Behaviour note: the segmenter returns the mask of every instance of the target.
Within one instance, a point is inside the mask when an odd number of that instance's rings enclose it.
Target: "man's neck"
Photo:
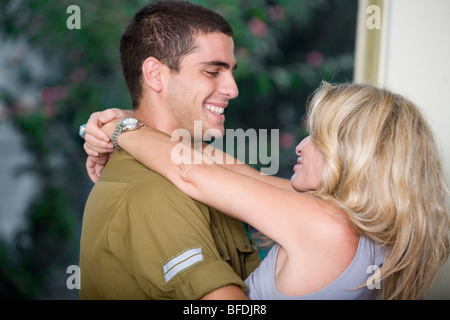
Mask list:
[[[142,121],[148,126],[155,129],[166,133],[170,135],[174,130],[172,122],[168,115],[163,112],[158,112],[153,108],[141,106],[134,112],[135,117]]]

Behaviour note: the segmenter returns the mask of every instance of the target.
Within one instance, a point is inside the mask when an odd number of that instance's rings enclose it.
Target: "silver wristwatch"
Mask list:
[[[119,136],[122,132],[129,131],[137,130],[138,129],[145,125],[145,124],[139,121],[138,119],[134,118],[123,118],[117,125],[111,139],[113,144],[116,149],[121,150],[122,150],[119,146],[117,142]]]

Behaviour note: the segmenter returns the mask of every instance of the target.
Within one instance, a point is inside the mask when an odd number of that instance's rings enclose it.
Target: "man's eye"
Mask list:
[[[215,77],[220,73],[217,71],[206,71],[207,74],[213,77]]]

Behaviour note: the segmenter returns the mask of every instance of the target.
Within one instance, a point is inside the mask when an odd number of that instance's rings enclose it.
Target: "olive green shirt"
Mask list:
[[[80,299],[198,299],[210,292],[226,285],[233,284],[240,286],[245,292],[247,289],[243,280],[259,265],[260,259],[246,234],[242,223],[188,197],[162,176],[146,168],[124,151],[115,151],[102,173],[99,180],[93,188],[86,204],[83,218],[80,253],[81,287],[79,293]]]

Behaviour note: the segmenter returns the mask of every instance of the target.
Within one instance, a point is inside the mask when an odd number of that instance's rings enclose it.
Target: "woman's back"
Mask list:
[[[288,300],[317,300],[321,299],[334,300],[376,299],[379,287],[379,283],[366,285],[367,278],[371,275],[379,270],[384,260],[385,250],[379,247],[371,240],[361,235],[355,256],[350,264],[338,278],[323,288],[309,294],[297,296],[286,295],[281,293],[277,290],[275,273],[277,257],[280,247],[278,244],[274,245],[266,257],[260,265],[245,281],[250,290],[248,294],[250,299],[260,299],[273,300],[277,299]],[[353,290],[362,284],[364,285],[361,289]],[[299,282],[298,286],[302,286]]]

